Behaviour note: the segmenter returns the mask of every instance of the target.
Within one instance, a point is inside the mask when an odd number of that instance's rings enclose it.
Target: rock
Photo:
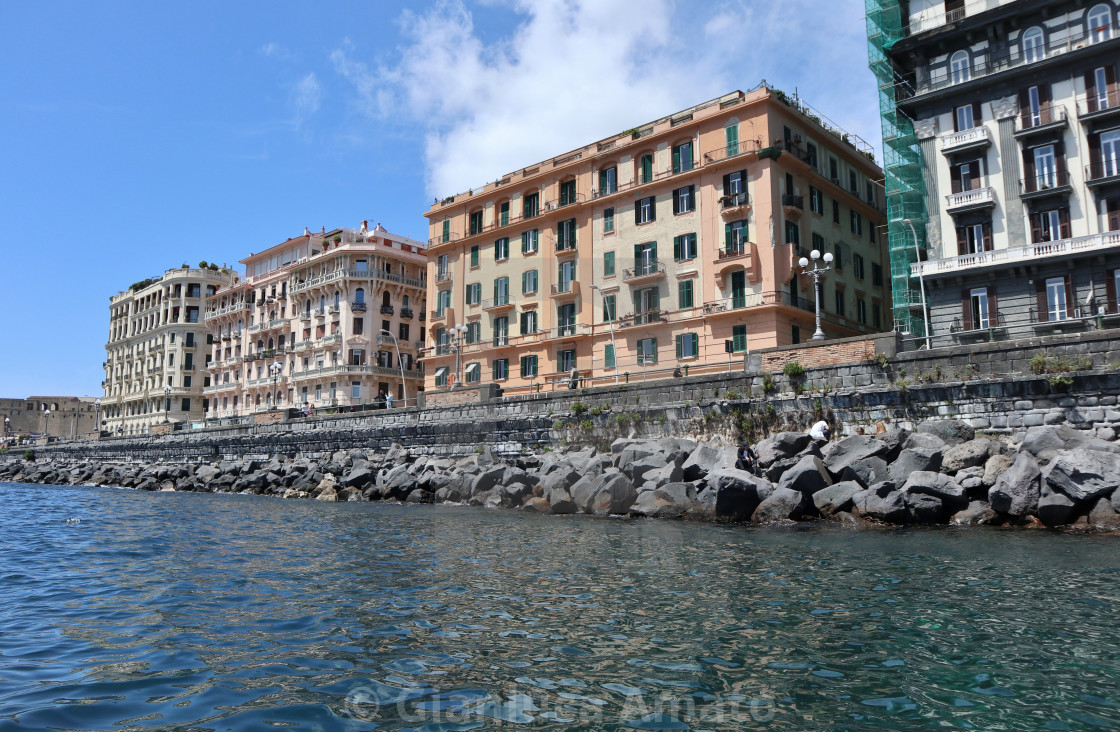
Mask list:
[[[823,463],[832,477],[837,479],[854,463],[870,458],[878,457],[887,452],[887,444],[873,436],[863,435],[852,435],[826,445],[821,452]]]
[[[542,496],[548,498],[553,490],[562,490],[569,499],[568,489],[582,478],[581,474],[573,469],[565,467],[551,472],[544,476],[540,483],[542,490]]]
[[[670,462],[664,466],[659,470],[652,472],[647,472],[644,477],[646,481],[654,483],[656,487],[670,484],[683,482],[684,478],[684,473],[682,467],[676,464],[676,462]]]
[[[336,488],[337,484],[335,476],[327,474],[312,491],[312,494],[316,497],[324,492],[329,491],[334,492]]]
[[[1044,484],[1079,503],[1091,501],[1103,496],[1111,495],[1120,485],[1120,454],[1110,453],[1090,449],[1080,448],[1071,450],[1062,450],[1057,452],[1043,474]]]
[[[589,506],[589,512],[598,515],[610,515],[625,514],[637,498],[637,493],[631,481],[625,475],[617,474],[605,474],[598,479],[598,488]]]
[[[592,477],[582,477],[566,491],[572,500],[579,512],[589,512],[592,499],[599,488],[598,481],[606,476],[605,475],[592,478]],[[620,474],[616,468],[612,468],[613,474]]]
[[[753,447],[761,467],[766,468],[781,459],[793,457],[802,451],[810,442],[809,434],[802,432],[781,432],[766,438]]]
[[[363,497],[360,489],[356,487],[350,486],[337,491],[336,501],[361,501]]]
[[[1039,462],[1044,464],[1054,459],[1059,451],[1066,450],[1082,449],[1116,453],[1120,453],[1120,446],[1094,437],[1065,425],[1047,425],[1028,428],[1019,449],[1035,456]]]
[[[631,468],[634,462],[654,456],[658,452],[653,444],[645,441],[638,442],[636,441],[624,448],[618,455],[614,462],[615,466],[623,473],[629,476]],[[661,467],[667,461],[662,458],[656,467]]]
[[[964,489],[951,478],[943,474],[927,471],[919,471],[911,474],[902,487],[902,491],[907,494],[916,494],[929,495],[938,499],[945,507],[949,511],[954,513],[967,507],[968,501]]]
[[[966,468],[984,465],[991,453],[992,444],[988,439],[972,439],[944,450],[941,471],[952,475]]]
[[[936,496],[923,493],[909,492],[902,491],[903,499],[913,522],[927,524],[940,522],[943,509],[943,502]]]
[[[886,452],[880,455],[888,463],[892,462],[903,448],[905,443],[912,433],[904,429],[893,429],[873,436],[886,446]]]
[[[367,467],[361,468],[352,468],[346,475],[343,481],[343,485],[350,487],[363,488],[367,485],[372,482],[375,476]]]
[[[850,480],[836,483],[813,494],[812,499],[817,510],[823,517],[828,517],[836,513],[850,509],[853,505],[853,496],[864,489],[859,482]]]
[[[975,438],[975,429],[967,423],[957,420],[929,420],[919,424],[916,431],[920,433],[931,434],[940,439],[947,445],[952,446],[969,441]]]
[[[433,494],[425,490],[417,488],[409,492],[405,500],[408,503],[431,503],[433,500]]]
[[[670,464],[667,455],[663,453],[657,453],[632,461],[624,467],[620,465],[621,471],[637,485],[645,481],[647,474],[658,472]]]
[[[710,473],[722,467],[733,467],[735,459],[735,448],[719,448],[707,443],[700,443],[689,455],[682,465],[682,480],[691,481],[700,480]],[[727,464],[728,456],[731,462]]]
[[[998,523],[999,519],[999,514],[991,508],[987,501],[974,501],[969,503],[968,507],[951,516],[950,523],[957,526],[964,526],[987,525]]]
[[[750,517],[763,500],[772,493],[773,487],[770,482],[744,471],[733,468],[725,468],[707,477],[708,488],[698,497],[711,516],[718,518],[736,520],[744,520]]]
[[[863,488],[889,479],[889,464],[880,457],[871,457],[856,461],[846,468],[836,479],[843,481],[857,481]]]
[[[552,507],[549,501],[542,497],[532,497],[523,504],[522,509],[529,511],[546,514],[552,512]]]
[[[578,512],[578,507],[566,488],[555,488],[548,494],[547,499],[550,505],[552,514],[573,514]]]
[[[522,483],[510,483],[504,485],[498,486],[493,489],[493,494],[500,497],[500,505],[503,507],[514,507],[522,505],[525,499],[532,497],[533,487]]]
[[[902,449],[924,449],[940,451],[944,451],[949,446],[939,436],[923,432],[916,432],[910,434],[905,440],[902,445]]]
[[[444,486],[435,491],[434,496],[434,502],[444,502],[457,503],[462,502],[463,498],[461,494],[454,488],[450,486]]]
[[[778,487],[795,490],[808,497],[832,484],[832,480],[821,458],[814,455],[806,455],[783,475]]]
[[[1010,468],[999,477],[988,493],[989,504],[996,511],[1018,518],[1034,513],[1037,507],[1040,494],[1040,482],[1041,472],[1035,459],[1029,452],[1020,452]]]
[[[654,490],[641,492],[630,509],[630,514],[654,518],[678,518],[693,510],[696,499],[695,487],[691,484],[678,482],[669,484]]]
[[[324,490],[319,491],[314,500],[327,501],[338,501],[338,495],[334,487],[332,486]]]
[[[999,476],[1011,468],[1014,461],[1012,456],[1003,453],[991,455],[985,463],[983,473],[981,480],[983,485],[990,488],[998,480]]]
[[[892,523],[906,523],[910,520],[911,514],[901,491],[897,490],[892,482],[884,481],[854,495],[853,502],[856,513],[862,516]]]
[[[1037,505],[1036,514],[1045,526],[1056,526],[1065,524],[1069,522],[1074,513],[1075,503],[1071,498],[1060,493],[1050,493],[1040,497]]]
[[[477,475],[472,482],[469,491],[472,497],[480,493],[489,491],[495,487],[504,476],[506,468],[502,466],[490,467]]]
[[[922,471],[936,472],[940,469],[942,462],[942,454],[939,449],[924,447],[904,448],[899,454],[895,462],[891,464],[888,470],[888,479],[899,485],[903,485],[912,473]]]
[[[1089,522],[1094,528],[1104,531],[1113,531],[1120,530],[1120,514],[1114,508],[1109,500],[1105,498],[1099,498],[1088,516]]]
[[[756,523],[770,523],[783,520],[800,518],[804,511],[803,505],[808,501],[807,496],[802,491],[780,486],[761,502],[752,515],[752,521]]]
[[[217,480],[222,474],[221,470],[210,465],[203,464],[195,472],[195,479],[201,486],[206,487],[213,481]]]

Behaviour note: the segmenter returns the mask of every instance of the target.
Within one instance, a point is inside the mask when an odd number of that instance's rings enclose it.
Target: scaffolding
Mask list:
[[[885,182],[887,205],[890,274],[893,297],[894,330],[925,337],[925,324],[921,314],[921,296],[911,275],[911,266],[918,258],[917,249],[926,250],[926,191],[921,154],[913,123],[897,106],[897,98],[912,96],[911,84],[898,73],[886,52],[897,42],[908,35],[908,0],[866,0],[866,21],[868,41],[869,66],[877,78],[883,138]],[[918,239],[916,248],[911,229],[903,222],[910,219]]]

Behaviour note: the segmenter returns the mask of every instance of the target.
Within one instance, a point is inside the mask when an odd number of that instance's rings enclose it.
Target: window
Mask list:
[[[494,381],[506,380],[509,376],[509,360],[507,358],[493,360],[492,371],[492,377]]]
[[[466,344],[473,344],[479,342],[481,339],[481,325],[480,321],[476,320],[467,323],[464,337]]]
[[[858,178],[856,172],[849,170],[849,191],[854,194],[858,195]]]
[[[523,294],[529,294],[536,293],[538,289],[538,271],[535,269],[524,271],[522,277],[522,290]]]
[[[576,181],[574,179],[561,182],[560,187],[560,195],[559,206],[565,206],[576,202]]]
[[[834,294],[835,313],[842,317],[845,315],[845,295],[844,290],[840,288],[836,288]]]
[[[520,357],[520,374],[522,378],[536,377],[538,374],[538,356],[534,355],[528,355]]]
[[[509,279],[507,275],[494,280],[493,290],[494,294],[494,305],[504,305],[508,304],[509,290]]]
[[[678,294],[679,308],[682,309],[692,308],[694,303],[693,296],[693,279],[679,281],[678,286]]]
[[[957,84],[970,80],[970,57],[968,52],[962,50],[953,54],[950,61],[950,67],[951,83]]]
[[[612,369],[616,367],[615,349],[613,344],[606,344],[604,348],[604,368],[610,368]]]
[[[823,196],[822,192],[814,187],[810,186],[809,189],[809,199],[811,212],[818,215],[823,215]]]
[[[806,156],[808,164],[815,169],[818,168],[818,159],[817,148],[815,144],[807,142],[806,145]]]
[[[482,210],[470,213],[469,218],[469,231],[471,235],[481,233],[483,226],[483,212]]]
[[[470,252],[470,267],[474,268],[479,266],[479,245],[472,245]]]
[[[733,352],[742,352],[747,350],[747,331],[745,325],[734,325],[732,331],[732,348]]]
[[[748,233],[748,223],[746,219],[725,224],[725,253],[728,255],[735,255],[744,254],[749,240]]]
[[[800,240],[799,227],[797,223],[790,221],[786,221],[785,226],[786,244],[800,245]]]
[[[1111,20],[1112,12],[1108,5],[1101,4],[1093,7],[1089,12],[1087,16],[1087,23],[1090,36],[1093,44],[1111,38]]]
[[[353,401],[359,401],[361,398],[361,383],[357,381],[353,381],[351,385],[352,388],[351,393],[351,397]],[[316,400],[321,399],[321,386],[316,384]]]
[[[723,176],[723,197],[721,203],[724,208],[734,207],[747,204],[749,201],[747,194],[747,171],[743,170],[727,174]]]
[[[650,152],[642,155],[639,163],[640,167],[639,172],[639,182],[643,184],[653,181],[653,156]]]
[[[881,324],[882,320],[881,315],[881,307],[879,303],[873,301],[872,306],[872,326],[877,329],[881,328]]]
[[[536,228],[528,231],[522,232],[521,237],[521,248],[522,254],[528,255],[538,252],[539,236],[539,232]]]
[[[440,290],[437,294],[437,317],[443,317],[445,310],[450,307],[451,291],[449,290]]]
[[[572,284],[575,278],[575,262],[570,260],[559,263],[558,270],[558,276],[556,289],[557,293],[567,293],[572,291]]]
[[[410,327],[408,323],[399,323],[398,339],[401,341],[408,341],[410,333]]]
[[[612,194],[617,191],[617,167],[614,166],[601,170],[599,174],[599,195],[602,196]]]
[[[471,283],[466,286],[466,305],[478,305],[481,301],[481,283]]]
[[[435,385],[438,387],[442,387],[447,386],[447,380],[449,371],[448,367],[440,367],[436,369],[435,376]]]
[[[850,212],[851,221],[850,223],[851,231],[854,235],[861,236],[862,234],[862,222],[861,215],[854,210]]]
[[[693,211],[695,207],[694,196],[695,186],[691,185],[679,188],[673,191],[673,205],[674,215]]]
[[[500,204],[499,211],[499,223],[502,227],[509,224],[510,201],[505,201]]]
[[[1062,208],[1031,213],[1032,237],[1032,242],[1038,243],[1070,238],[1069,213],[1068,208]]]
[[[691,260],[697,258],[697,236],[694,232],[674,237],[674,261],[681,261]]]
[[[604,264],[603,271],[604,277],[610,277],[615,275],[615,253],[611,251],[604,253]]]
[[[791,342],[794,346],[801,342],[800,333],[800,328],[796,325],[791,325]]]
[[[639,200],[635,202],[635,224],[639,225],[655,221],[656,217],[655,199],[651,196]]]
[[[575,335],[575,304],[569,303],[558,306],[557,311],[558,336],[570,336]]]
[[[856,254],[853,257],[853,268],[856,279],[864,280],[864,259],[862,255]]]
[[[967,306],[967,317],[964,324],[965,330],[988,329],[992,324],[989,312],[989,301],[987,288],[974,288],[969,291]]]
[[[609,322],[617,320],[616,299],[616,294],[603,295],[603,322]]]
[[[693,141],[689,141],[673,147],[673,172],[678,173],[688,171],[693,168]]]
[[[442,281],[449,278],[450,274],[448,267],[449,263],[448,255],[440,255],[437,259],[437,281]]]
[[[530,310],[520,313],[520,335],[529,335],[537,332],[537,314],[536,310]]]
[[[955,108],[955,127],[957,131],[969,130],[975,127],[974,105],[970,104]]]
[[[614,233],[614,207],[610,207],[603,210],[603,234]]]
[[[477,383],[481,381],[480,373],[481,371],[479,362],[473,362],[466,365],[463,372],[464,376],[464,383]]]
[[[353,326],[352,331],[354,335],[362,335],[364,330],[364,319],[361,317],[354,317],[353,320]]]
[[[539,192],[534,192],[525,195],[523,201],[523,212],[524,218],[531,218],[539,215]]]
[[[508,316],[503,316],[493,319],[493,344],[495,347],[508,345]]]
[[[698,334],[693,332],[689,333],[678,334],[675,338],[676,354],[676,358],[680,359],[685,358],[695,358],[698,354]]]
[[[732,123],[725,128],[726,150],[726,156],[729,157],[739,154],[739,150],[738,127],[737,123]]]
[[[992,247],[991,230],[990,223],[984,222],[957,227],[958,247],[958,255],[961,256],[991,251]]]
[[[1022,54],[1027,63],[1031,63],[1045,59],[1044,39],[1044,35],[1041,27],[1032,27],[1023,33],[1022,38]]]
[[[811,236],[812,242],[812,249],[822,252],[825,251],[825,241],[823,236],[814,232]],[[798,248],[799,253],[804,251],[798,247]]]
[[[446,242],[450,241],[450,219],[445,219],[442,223],[442,242],[446,243]]]
[[[656,287],[651,287],[638,290],[634,292],[634,297],[635,309],[638,314],[655,313],[659,312],[660,308],[659,289]]]
[[[951,191],[955,194],[977,189],[981,187],[981,172],[979,159],[950,166],[951,178]]]
[[[657,247],[656,242],[646,242],[634,246],[635,264],[634,275],[638,276],[650,274],[657,271]]]
[[[1067,297],[1070,293],[1066,290],[1071,288],[1069,282],[1064,276],[1045,279],[1045,299],[1047,319],[1052,322],[1065,320],[1069,318],[1069,308],[1071,297]]]
[[[841,220],[840,215],[840,205],[838,201],[834,200],[832,205],[833,213],[833,224],[839,224]]]
[[[1120,175],[1120,129],[1114,129],[1100,134],[1101,170],[1104,177]]]
[[[860,324],[867,324],[866,302],[861,298],[856,298],[857,314],[857,319]]]
[[[570,372],[576,365],[576,353],[574,349],[566,349],[558,352],[557,356],[558,370],[563,373]]]
[[[1042,190],[1057,187],[1057,161],[1054,145],[1046,145],[1033,149],[1034,179],[1035,188],[1030,190]]]
[[[839,183],[838,160],[830,155],[829,164],[830,179],[833,184],[837,185],[841,184]]]
[[[576,248],[576,219],[572,218],[558,222],[556,233],[557,237],[556,244],[556,251],[569,251]]]
[[[653,364],[657,363],[657,338],[644,338],[637,341],[637,358],[639,364]]]
[[[501,261],[509,258],[509,240],[507,237],[503,237],[496,240],[494,244],[494,257],[495,261]]]

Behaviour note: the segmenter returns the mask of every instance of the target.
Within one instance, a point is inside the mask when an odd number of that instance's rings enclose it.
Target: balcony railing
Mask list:
[[[986,186],[956,193],[950,194],[946,196],[946,210],[952,211],[957,209],[978,207],[995,206],[993,189]]]
[[[703,307],[704,313],[708,315],[748,308],[770,305],[786,305],[811,311],[815,308],[813,299],[799,297],[788,292],[778,291],[751,293],[746,292],[734,294],[730,297],[704,303]]]
[[[1087,253],[1120,247],[1120,232],[1104,233],[1068,239],[1030,244],[1026,246],[995,250],[915,263],[911,265],[912,276],[931,276],[956,273],[974,268],[990,266],[1004,266],[1046,258],[1066,255]]]
[[[721,196],[720,201],[721,212],[731,209],[737,209],[750,206],[752,201],[747,193],[740,193]]]
[[[1040,106],[1038,110],[1022,109],[1016,119],[1016,132],[1021,134],[1056,124],[1065,124],[1067,120],[1067,112],[1065,106],[1052,103],[1048,103]]]
[[[944,152],[978,146],[990,146],[992,142],[992,137],[989,129],[984,126],[980,126],[941,136],[939,144],[940,150]]]
[[[1048,173],[1027,177],[1019,181],[1021,195],[1042,194],[1053,192],[1058,192],[1070,186],[1068,170],[1057,170]]]
[[[342,342],[342,333],[335,333],[322,338],[321,343],[323,346],[327,346],[339,344]]]
[[[1115,181],[1120,175],[1120,159],[1114,159],[1098,161],[1086,166],[1085,178],[1088,185],[1093,186]]]
[[[717,259],[721,260],[731,258],[740,257],[750,253],[750,246],[748,242],[741,242],[719,249],[717,253]]]
[[[513,306],[512,305],[507,295],[506,297],[486,299],[482,301],[481,306],[484,310],[499,309]]]
[[[380,308],[380,313],[384,315],[392,315],[396,312],[394,306],[390,305],[381,305]]]
[[[409,319],[413,318],[414,314],[412,308],[402,307],[400,313],[400,317],[403,319]]]
[[[803,202],[803,196],[786,194],[782,196],[782,207],[791,207],[803,210],[804,207]]]
[[[574,237],[568,238],[558,238],[555,244],[555,251],[558,253],[567,252],[576,250],[576,243]]]
[[[629,314],[619,319],[619,327],[623,329],[640,326],[667,322],[667,311],[654,310],[639,313]]]
[[[436,276],[436,284],[453,281],[453,276],[451,271],[437,271]]]
[[[367,304],[364,302],[352,302],[350,305],[352,312],[365,312],[367,309]]]
[[[1087,117],[1093,118],[1104,116],[1110,113],[1120,113],[1120,87],[1113,87],[1106,90],[1098,90],[1093,94],[1086,95],[1079,100],[1078,107],[1079,114],[1083,119]]]
[[[625,281],[647,278],[659,277],[665,275],[665,266],[655,259],[650,261],[636,260],[634,268],[623,269],[622,279]]]

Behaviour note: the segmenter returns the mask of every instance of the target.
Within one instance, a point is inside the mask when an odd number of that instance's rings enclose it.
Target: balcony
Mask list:
[[[1107,185],[1120,182],[1120,160],[1116,159],[1101,161],[1093,163],[1086,167],[1085,179],[1087,186],[1092,187]]]
[[[330,335],[326,336],[321,339],[321,345],[325,347],[333,345],[341,344],[342,340],[342,333],[335,333]]]
[[[492,343],[492,347],[498,348],[503,347],[509,346],[509,338],[508,334],[502,334],[493,336]]]
[[[316,319],[325,318],[326,314],[325,308],[319,308],[314,310],[312,314]]]
[[[452,272],[448,271],[437,271],[436,276],[436,283],[441,284],[447,282],[453,282],[453,277]]]
[[[481,304],[483,310],[493,312],[498,312],[511,309],[513,306],[508,297],[494,298],[483,300]]]
[[[340,307],[337,305],[330,305],[328,308],[328,313],[333,316],[340,314]]]
[[[648,261],[636,260],[634,268],[624,269],[622,273],[622,278],[624,282],[635,285],[656,280],[665,277],[665,269],[664,265],[655,259]]]
[[[288,323],[288,319],[274,319],[269,321],[268,325],[268,329],[275,329],[285,327]]]
[[[557,239],[555,245],[555,252],[557,256],[572,255],[576,254],[576,243],[574,238],[562,239]]]
[[[380,308],[380,313],[383,315],[387,315],[392,316],[395,312],[394,306],[390,305],[381,305]]]
[[[1088,255],[1120,247],[1120,231],[1075,238],[1029,244],[1025,246],[1001,249],[915,263],[911,265],[912,276],[936,276],[953,274],[990,267],[1005,269],[1010,266],[1059,256]]]
[[[981,126],[942,136],[939,142],[940,151],[944,154],[963,152],[968,150],[988,148],[992,143],[991,131],[986,127]]]
[[[721,214],[725,219],[734,220],[744,218],[748,215],[752,205],[749,195],[745,193],[739,193],[737,194],[725,195],[719,198]]]
[[[1079,119],[1084,124],[1120,116],[1120,87],[1108,89],[1105,93],[1098,93],[1086,96],[1079,101],[1078,106]]]
[[[1036,112],[1029,109],[1021,110],[1016,118],[1014,136],[1021,139],[1065,128],[1068,124],[1066,108],[1063,106],[1049,103],[1041,106]]]
[[[410,308],[406,307],[402,307],[400,313],[400,317],[403,319],[410,319],[414,317],[414,311]]]
[[[814,307],[814,300],[797,296],[787,292],[777,291],[769,292],[745,292],[733,293],[731,297],[704,303],[703,308],[705,315],[712,316],[724,313],[729,313],[744,309],[765,306],[785,305],[812,311]]]
[[[453,308],[448,307],[441,310],[434,310],[430,311],[430,321],[434,324],[440,322],[454,322],[454,312]]]
[[[309,350],[312,344],[310,340],[305,340],[299,342],[294,345],[292,350],[297,353]]]
[[[786,194],[781,197],[783,210],[787,219],[796,220],[801,217],[804,208],[802,196]]]
[[[551,286],[551,297],[559,300],[566,299],[574,299],[579,297],[581,292],[580,283],[574,280],[562,282]]]
[[[1020,199],[1029,200],[1052,196],[1069,195],[1072,191],[1067,170],[1059,170],[1050,173],[1028,177],[1020,180]]]
[[[350,309],[354,312],[365,312],[367,309],[367,304],[364,302],[351,302],[350,305]]]
[[[993,188],[985,186],[947,195],[946,200],[946,211],[952,214],[958,214],[995,207],[996,203]]]
[[[269,376],[249,380],[246,385],[248,388],[267,386],[271,387],[273,384],[273,377]],[[287,377],[283,375],[278,375],[275,379],[277,385],[285,384],[287,381]]]
[[[578,337],[577,336],[591,335],[591,328],[585,324],[571,323],[566,323],[544,331],[542,332],[546,338],[557,338],[557,339]]]
[[[625,329],[649,325],[660,324],[668,322],[666,311],[648,311],[644,312],[627,315],[619,319],[619,325],[620,329]]]
[[[305,311],[299,316],[304,325],[310,324],[312,317],[310,312]]]
[[[359,269],[353,269],[349,270],[345,270],[346,277],[352,279],[375,279],[422,289],[426,288],[427,283],[426,278],[411,278],[381,270]]]
[[[751,251],[751,246],[749,242],[739,242],[739,243],[719,249],[717,253],[717,261],[741,258],[750,255]]]

